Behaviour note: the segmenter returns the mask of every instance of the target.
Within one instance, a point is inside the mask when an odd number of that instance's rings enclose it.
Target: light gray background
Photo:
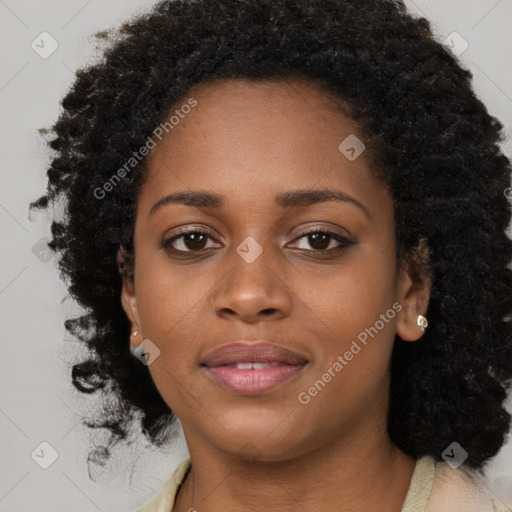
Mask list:
[[[88,431],[79,424],[80,413],[94,407],[96,398],[79,396],[72,391],[69,376],[70,360],[79,344],[70,340],[62,321],[80,311],[69,301],[61,302],[67,292],[54,267],[55,259],[45,263],[31,251],[42,238],[49,235],[49,221],[44,214],[34,215],[32,223],[28,218],[28,204],[45,192],[48,153],[36,129],[51,126],[60,112],[59,101],[72,83],[74,70],[85,65],[96,53],[90,36],[153,4],[137,0],[45,0],[0,0],[0,31],[2,62],[0,69],[1,160],[0,225],[2,240],[0,275],[0,302],[2,342],[0,404],[1,453],[0,512],[45,512],[134,511],[158,491],[178,464],[188,454],[182,436],[176,445],[164,450],[149,449],[143,445],[116,451],[112,467],[103,472],[97,471],[97,483],[91,481],[87,473],[86,454],[91,446]],[[460,57],[462,64],[473,72],[475,89],[490,111],[509,127],[512,123],[512,38],[510,31],[512,0],[417,0],[407,2],[412,10],[430,19],[441,42],[456,30],[470,45]],[[489,485],[512,510],[512,445],[509,441],[488,470]],[[48,59],[42,59],[30,46],[42,31],[48,31],[60,46]],[[48,469],[42,469],[30,455],[44,440],[57,451],[58,457]],[[503,148],[510,157],[512,146],[510,138]],[[43,447],[45,458],[50,452]],[[104,438],[97,434],[97,442]],[[482,422],[493,421],[482,417]]]

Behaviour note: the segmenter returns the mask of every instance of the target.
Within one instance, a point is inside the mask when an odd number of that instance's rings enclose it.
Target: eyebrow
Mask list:
[[[301,208],[320,203],[335,200],[353,204],[362,210],[369,219],[370,217],[369,212],[362,203],[353,197],[343,192],[327,189],[312,189],[310,190],[298,190],[285,192],[277,194],[275,198],[276,204],[284,209]],[[218,210],[223,208],[226,204],[226,196],[215,193],[204,191],[189,191],[185,192],[178,192],[172,193],[158,200],[151,208],[148,216],[153,215],[156,211],[169,204],[182,204],[202,209],[209,209]]]

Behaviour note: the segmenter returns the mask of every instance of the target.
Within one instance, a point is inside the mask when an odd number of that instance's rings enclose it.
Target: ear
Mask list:
[[[424,332],[417,324],[418,315],[426,316],[430,297],[431,285],[431,280],[429,266],[429,254],[427,245],[425,239],[421,239],[419,243],[408,258],[402,264],[399,271],[397,282],[398,282],[397,291],[398,295],[397,300],[402,306],[402,308],[397,315],[398,319],[396,329],[397,334],[403,341],[416,341],[422,336]]]
[[[117,255],[118,268],[122,278],[121,302],[123,309],[131,323],[130,334],[138,330],[137,336],[130,336],[130,343],[135,347],[142,342],[143,338],[141,334],[141,330],[137,300],[134,287],[134,272],[133,257],[120,245]]]

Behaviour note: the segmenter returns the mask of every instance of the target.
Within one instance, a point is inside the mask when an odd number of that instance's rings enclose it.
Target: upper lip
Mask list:
[[[263,340],[256,342],[241,341],[225,345],[215,350],[209,354],[202,360],[201,365],[211,367],[237,363],[248,362],[264,363],[265,362],[277,362],[294,365],[306,363],[307,359],[292,351]]]

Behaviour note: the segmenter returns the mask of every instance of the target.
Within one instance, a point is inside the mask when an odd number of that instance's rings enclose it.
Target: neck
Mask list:
[[[276,461],[246,460],[212,449],[211,445],[201,446],[201,439],[187,439],[193,466],[179,491],[173,511],[184,512],[194,509],[215,512],[241,510],[252,512],[264,510],[274,512],[290,509],[317,510],[329,510],[336,502],[336,510],[345,512],[396,511],[401,509],[409,487],[415,463],[414,459],[397,449],[386,435],[378,436],[374,430],[363,435],[359,432],[350,439],[345,438],[335,443],[328,443],[317,449],[289,459]]]

